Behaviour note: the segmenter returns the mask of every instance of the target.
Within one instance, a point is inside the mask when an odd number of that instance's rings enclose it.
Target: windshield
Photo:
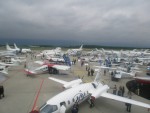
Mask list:
[[[40,111],[40,113],[51,113],[57,110],[58,109],[56,105],[47,105],[43,107]]]

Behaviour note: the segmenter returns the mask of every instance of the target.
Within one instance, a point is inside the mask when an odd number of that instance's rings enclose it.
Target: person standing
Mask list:
[[[91,97],[90,95],[89,102],[90,104],[90,108],[94,107],[94,101]]]
[[[120,85],[118,92],[118,96],[122,96],[122,87]]]
[[[106,75],[106,70],[104,68],[104,75]]]
[[[76,105],[74,105],[71,111],[71,113],[78,113],[78,109]]]
[[[3,98],[4,96],[4,87],[2,86],[0,86],[0,100],[2,95]]]
[[[88,69],[88,76],[90,76],[90,69]]]
[[[124,96],[125,90],[124,86],[122,86],[122,98]]]
[[[131,105],[133,104],[127,103],[126,104],[126,108],[127,106],[126,110],[129,112],[131,112]],[[131,99],[131,97],[128,98]]]
[[[94,72],[93,68],[92,70],[91,68],[91,76],[93,76]]]
[[[113,94],[116,95],[117,90],[117,86],[115,85],[113,89]]]

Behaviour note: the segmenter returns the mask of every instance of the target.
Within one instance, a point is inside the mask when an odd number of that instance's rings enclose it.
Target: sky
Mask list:
[[[111,46],[140,47],[150,47],[150,12],[150,0],[0,0],[0,44],[4,44],[6,43],[13,44],[11,43],[23,44],[40,45],[38,44],[47,45],[78,45],[82,44],[99,45]]]

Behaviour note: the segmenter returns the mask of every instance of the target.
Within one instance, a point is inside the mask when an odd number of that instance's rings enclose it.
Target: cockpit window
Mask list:
[[[40,108],[40,113],[51,113],[57,110],[59,108],[55,105],[48,105],[44,106],[41,110]]]

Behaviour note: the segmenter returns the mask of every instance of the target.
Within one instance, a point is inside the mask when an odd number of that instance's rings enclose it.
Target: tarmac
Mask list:
[[[44,104],[47,100],[51,98],[55,95],[63,91],[62,85],[58,83],[48,79],[50,76],[61,79],[66,81],[70,81],[75,79],[76,78],[80,77],[81,79],[83,76],[83,81],[86,82],[90,82],[94,80],[95,76],[87,76],[87,73],[85,69],[85,66],[81,67],[80,62],[78,63],[77,61],[77,64],[72,66],[71,70],[68,72],[63,72],[59,75],[42,74],[40,75],[31,76],[27,77],[24,71],[24,66],[23,64],[19,66],[13,67],[9,69],[8,76],[6,80],[0,83],[0,85],[4,86],[5,93],[5,97],[1,99],[0,100],[0,113],[28,113],[37,106],[39,107]],[[125,103],[119,102],[117,101],[104,98],[100,98],[95,101],[95,107],[91,108],[89,108],[89,103],[87,102],[86,101],[79,105],[79,113],[127,113]],[[126,83],[128,81],[132,79],[125,78],[127,79],[122,79],[118,82],[111,81],[110,75],[107,72],[106,75],[102,75],[101,78],[103,80],[101,80],[104,84],[108,84],[110,87],[114,87],[115,83],[116,84],[118,88],[121,84],[121,86],[125,86],[125,96],[127,92]],[[148,113],[148,110],[145,108],[133,105],[132,104],[131,112],[134,113]],[[150,104],[150,101],[134,94],[133,93],[132,99],[133,99],[144,102]],[[27,58],[28,62],[32,62],[30,55]],[[112,93],[112,89],[111,88],[108,92]],[[67,111],[67,113],[72,113],[69,111]],[[89,65],[93,65],[92,63]]]

